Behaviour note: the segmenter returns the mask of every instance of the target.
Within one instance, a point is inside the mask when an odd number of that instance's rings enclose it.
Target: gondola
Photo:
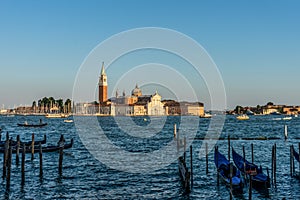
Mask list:
[[[44,135],[44,139],[42,140],[38,140],[34,141],[34,145],[39,145],[39,143],[44,144],[46,143],[46,135]],[[32,141],[22,142],[21,140],[20,143],[21,146],[25,144],[27,146],[31,145],[32,143]],[[15,146],[17,143],[18,142],[14,140],[10,140],[10,144],[11,146]],[[0,141],[0,147],[3,147],[5,145],[5,141]]]
[[[52,146],[46,146],[42,147],[42,152],[54,152],[59,150],[60,148],[60,146],[58,145],[54,145]],[[68,149],[72,147],[73,145],[73,140],[72,138],[70,143],[68,143],[64,144],[63,149]],[[31,153],[32,148],[30,147],[32,146],[26,146],[25,151],[27,153]],[[39,147],[37,144],[34,148],[34,153],[38,153],[39,151]],[[17,151],[17,150],[16,146],[13,146],[12,149],[12,153],[16,153]],[[4,153],[4,147],[1,147],[0,149],[0,153]],[[22,153],[22,148],[20,148],[19,151],[19,153]]]
[[[232,187],[233,191],[242,191],[243,189],[243,181],[241,177],[240,172],[233,164],[228,161],[224,155],[219,152],[217,148],[215,148],[214,157],[215,166],[217,167],[218,173],[220,177],[221,177],[227,186],[230,186],[230,165],[232,165]]]
[[[18,123],[17,125],[19,126],[26,127],[43,127],[47,125],[47,123],[33,124],[28,124],[26,123],[22,124]]]
[[[299,155],[299,153],[295,150],[293,145],[292,144],[293,154],[295,159],[299,162],[300,162]]]
[[[259,189],[265,189],[270,187],[270,180],[269,176],[265,175],[261,167],[259,167],[253,163],[251,163],[245,159],[240,155],[232,148],[232,152],[233,160],[236,166],[242,173],[248,177],[251,175],[252,175],[252,183],[254,188]]]

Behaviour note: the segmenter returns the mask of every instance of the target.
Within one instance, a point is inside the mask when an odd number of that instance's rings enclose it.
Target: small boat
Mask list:
[[[236,166],[241,172],[249,178],[250,175],[252,175],[252,182],[254,187],[258,189],[265,189],[270,187],[270,180],[269,176],[265,175],[263,172],[262,168],[254,164],[249,162],[240,155],[232,148],[232,152],[233,160]]]
[[[70,120],[67,119],[63,121],[67,123],[72,123],[74,121],[72,120],[68,119]]]
[[[19,124],[21,123],[16,124],[19,126],[26,127],[42,127],[47,125],[47,123],[32,124],[28,124],[26,121],[24,124]]]
[[[270,115],[281,115],[281,113],[277,111],[273,112],[271,112]]]
[[[68,114],[58,113],[49,113],[44,116],[47,118],[66,118],[70,116]]]
[[[55,145],[51,146],[46,146],[42,147],[42,152],[54,152],[60,150],[60,146],[58,145]],[[73,140],[72,138],[70,143],[64,144],[63,149],[68,149],[72,147],[73,145]],[[32,148],[30,147],[32,146],[26,146],[25,151],[27,153],[31,153]],[[39,151],[39,146],[37,145],[38,146],[34,146],[34,153],[38,153]],[[16,146],[13,146],[12,149],[12,153],[16,153],[17,151],[17,150]],[[0,147],[0,153],[4,153],[5,150],[3,146],[1,149]],[[19,152],[22,153],[22,148],[21,149],[20,147]]]
[[[293,118],[291,117],[285,117],[281,119],[285,120],[291,120]]]
[[[227,186],[230,186],[230,167],[232,164],[232,176],[231,180],[232,184],[232,189],[237,191],[242,191],[243,189],[243,181],[240,175],[240,171],[231,163],[227,160],[225,156],[219,152],[217,148],[215,148],[214,157],[215,166],[216,166],[218,171],[219,177],[220,175]]]
[[[248,120],[249,118],[250,117],[245,114],[243,114],[236,117],[238,120]]]
[[[208,113],[204,113],[204,115],[200,115],[199,117],[202,118],[211,118],[212,116],[212,115]]]

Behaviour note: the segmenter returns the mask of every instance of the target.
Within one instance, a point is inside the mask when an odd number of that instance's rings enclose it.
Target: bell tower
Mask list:
[[[100,74],[98,86],[99,86],[99,103],[102,104],[107,101],[107,76],[105,72],[104,65],[104,61],[102,64],[101,74]]]

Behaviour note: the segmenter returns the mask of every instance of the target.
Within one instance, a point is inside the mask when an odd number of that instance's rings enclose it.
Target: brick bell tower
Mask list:
[[[99,102],[100,104],[104,104],[107,100],[107,78],[104,67],[104,61],[102,64],[101,74],[100,74],[98,86],[99,86]]]

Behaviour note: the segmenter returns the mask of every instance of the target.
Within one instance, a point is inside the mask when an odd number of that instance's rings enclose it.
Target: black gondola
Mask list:
[[[26,123],[22,124],[18,123],[17,125],[19,126],[26,127],[43,127],[47,125],[47,123],[33,124],[28,124]]]
[[[38,140],[34,141],[34,145],[38,145],[39,143],[44,144],[46,143],[46,135],[44,135],[44,139],[42,140]],[[25,144],[27,146],[31,145],[32,143],[32,141],[22,142],[21,140],[20,143],[21,146]],[[15,146],[17,143],[18,142],[14,140],[10,140],[10,144],[11,146]],[[5,145],[5,141],[0,141],[0,147],[3,147]]]
[[[218,173],[222,178],[224,182],[225,182],[227,186],[230,186],[230,165],[232,165],[232,176],[231,180],[232,184],[232,189],[235,191],[242,191],[243,189],[243,181],[240,175],[240,171],[231,163],[227,160],[225,156],[219,152],[217,148],[215,148],[214,157],[215,166],[217,167]]]
[[[42,152],[54,152],[59,150],[60,148],[60,146],[58,145],[54,145],[52,146],[48,146],[42,147]],[[63,149],[68,149],[72,147],[73,145],[73,139],[71,139],[71,142],[66,144],[64,144]],[[32,148],[30,147],[32,146],[26,146],[25,151],[27,153],[31,153]],[[38,153],[39,151],[39,146],[35,146],[34,149],[34,153]],[[16,153],[17,149],[16,151],[16,146],[12,146],[12,153]],[[0,149],[0,153],[4,153],[4,147],[3,147],[1,148]],[[22,148],[21,149],[20,147],[19,152],[22,153]]]
[[[253,187],[255,187],[257,189],[265,189],[270,187],[270,178],[266,175],[263,172],[262,168],[252,163],[251,163],[245,159],[240,155],[232,148],[232,152],[233,160],[238,169],[243,173],[241,174],[246,174],[249,179],[250,174],[251,176],[252,174],[252,181]]]

